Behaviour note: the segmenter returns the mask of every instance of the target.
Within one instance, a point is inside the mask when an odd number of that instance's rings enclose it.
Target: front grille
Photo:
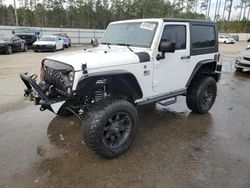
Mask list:
[[[31,35],[17,35],[22,39],[32,39],[34,37]]]
[[[237,63],[238,66],[246,67],[250,67],[250,64]]]
[[[53,85],[53,87],[52,88],[59,92],[65,93],[67,90],[67,80],[65,79],[66,75],[65,75],[61,72],[51,69],[53,68],[45,67],[44,76],[44,78],[45,82],[51,85]]]
[[[72,86],[68,78],[68,74],[74,69],[70,66],[56,61],[49,60],[45,60],[44,63],[43,67],[44,73],[44,80],[47,84],[52,85],[52,89],[61,94],[67,95],[67,88]]]
[[[250,58],[246,57],[243,57],[244,60],[249,61],[250,61]]]
[[[36,44],[35,49],[40,50],[44,50],[48,49],[53,48],[53,46],[41,45],[37,45]]]

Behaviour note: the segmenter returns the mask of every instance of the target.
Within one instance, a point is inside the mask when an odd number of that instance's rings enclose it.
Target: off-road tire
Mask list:
[[[201,77],[199,77],[194,80],[188,88],[187,92],[186,101],[187,105],[190,110],[195,113],[202,114],[206,113],[210,110],[214,103],[217,93],[217,87],[215,79],[211,77],[205,76]],[[204,101],[206,100],[206,93],[208,97],[208,87],[209,89],[209,99],[208,101]],[[206,92],[207,90],[207,94]]]
[[[138,121],[138,114],[136,109],[134,105],[127,101],[122,99],[105,98],[93,105],[87,114],[86,118],[86,122],[82,127],[82,134],[84,141],[88,147],[90,149],[95,152],[98,156],[109,159],[109,158],[113,158],[127,151],[133,140],[136,132],[136,125]],[[117,113],[119,114],[127,114],[131,126],[128,132],[120,133],[122,141],[117,147],[108,146],[106,142],[107,138],[104,135],[105,127],[107,130],[107,125],[110,124],[109,129],[112,125],[109,118],[117,119],[112,117]],[[119,137],[114,139],[120,139]],[[125,122],[123,119],[123,124]]]
[[[11,46],[9,45],[8,45],[6,50],[6,54],[12,54],[13,52],[13,50]]]

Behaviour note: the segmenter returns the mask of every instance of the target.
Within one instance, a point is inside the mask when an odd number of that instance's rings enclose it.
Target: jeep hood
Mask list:
[[[150,57],[149,53],[144,50],[140,49],[133,52],[128,49],[128,48],[123,46],[119,47],[111,46],[110,49],[107,47],[104,48],[102,47],[95,48],[84,50],[72,52],[69,52],[57,55],[55,55],[45,58],[48,59],[53,60],[71,65],[75,70],[76,71],[82,70],[82,65],[86,63],[87,69],[87,70],[103,68],[131,64],[135,64],[141,62],[150,61]]]

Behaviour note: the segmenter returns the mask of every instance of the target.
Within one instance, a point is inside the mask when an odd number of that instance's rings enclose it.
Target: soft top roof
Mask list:
[[[215,24],[217,23],[212,21],[206,20],[191,19],[185,19],[171,18],[164,18],[163,21],[166,22],[187,22],[194,23],[209,24]]]

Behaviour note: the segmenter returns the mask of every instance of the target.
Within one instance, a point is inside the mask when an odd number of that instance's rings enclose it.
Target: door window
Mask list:
[[[175,43],[176,47],[175,45],[176,50],[181,50],[186,49],[186,26],[184,25],[166,25],[164,28],[164,30],[162,36],[162,41],[169,41]]]
[[[192,46],[194,49],[215,47],[216,41],[215,28],[214,26],[200,25],[194,25],[192,28]],[[227,39],[229,37],[223,36],[219,37],[222,39],[226,38]]]

